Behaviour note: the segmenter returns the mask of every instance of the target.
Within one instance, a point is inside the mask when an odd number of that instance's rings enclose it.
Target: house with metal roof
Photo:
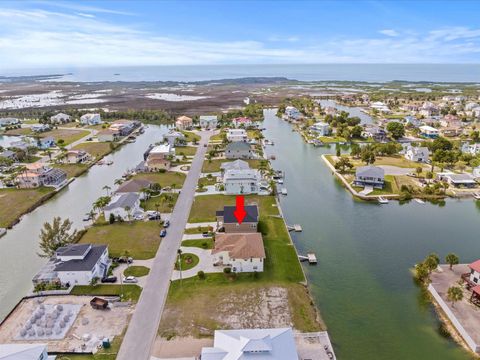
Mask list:
[[[444,181],[453,186],[458,188],[460,187],[473,188],[478,186],[478,184],[475,180],[474,175],[467,173],[460,173],[444,172],[442,173],[438,173],[436,177],[437,180]]]
[[[375,188],[379,188],[383,189],[385,182],[385,173],[384,169],[373,165],[369,165],[367,166],[357,167],[354,182],[354,186],[369,186]]]
[[[220,167],[222,172],[226,172],[228,170],[246,170],[250,169],[248,162],[238,159],[238,160],[227,162],[222,163]]]
[[[225,189],[225,194],[229,195],[252,194],[257,194],[259,191],[259,184],[261,177],[259,171],[254,169],[232,169],[225,171],[223,178],[224,187]]]
[[[242,360],[246,359],[255,360],[265,360],[269,359],[282,360],[299,360],[293,332],[291,328],[278,328],[276,329],[250,329],[228,330],[216,330],[214,334],[214,342],[213,347],[203,347],[201,354],[201,360]]]
[[[116,194],[112,197],[110,202],[103,210],[105,219],[109,220],[111,213],[117,219],[121,219],[125,221],[131,220],[134,216],[143,213],[143,211],[140,206],[140,194],[133,192],[129,192],[127,193],[122,193]]]

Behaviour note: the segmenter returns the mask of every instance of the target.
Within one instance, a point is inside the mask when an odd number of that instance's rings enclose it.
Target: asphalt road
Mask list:
[[[213,132],[202,132],[198,149],[171,217],[171,223],[166,236],[161,242],[146,282],[122,343],[117,360],[148,360],[156,337],[168,292],[173,269],[173,265],[176,259],[177,250],[180,246],[183,234],[194,198],[195,191],[205,155],[207,150],[203,145],[207,143]]]

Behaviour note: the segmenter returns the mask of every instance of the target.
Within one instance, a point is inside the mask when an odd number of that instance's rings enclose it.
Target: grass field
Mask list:
[[[197,147],[193,146],[187,146],[185,147],[176,147],[176,155],[179,156],[184,156],[182,155],[189,156],[194,156],[197,150]]]
[[[408,160],[401,156],[383,157],[377,156],[374,165],[386,165],[395,166],[403,168],[411,168],[415,169],[420,166],[426,169],[430,169],[430,166],[425,164],[415,162]],[[350,158],[351,163],[357,166],[364,166],[365,164],[358,159],[354,159]]]
[[[181,267],[182,271],[185,271],[194,268],[199,262],[199,258],[197,255],[185,252],[181,256]],[[178,265],[179,265],[178,260],[178,255],[177,258],[175,265],[175,269],[178,270],[180,269]]]
[[[112,150],[110,143],[106,142],[85,142],[75,146],[73,149],[76,150],[83,150],[87,152],[91,155],[98,159],[110,153]]]
[[[31,189],[0,189],[0,227],[9,227],[23,214],[27,212],[46,196],[53,192],[54,188],[41,187],[43,188]]]
[[[82,164],[58,164],[53,167],[61,169],[67,173],[67,177],[70,178],[78,176],[84,172],[88,169],[88,165]]]
[[[76,141],[88,135],[89,131],[78,129],[53,129],[53,130],[40,133],[36,133],[32,132],[30,128],[23,128],[17,129],[7,131],[6,134],[11,135],[37,135],[42,138],[49,137],[53,137],[56,142],[61,139],[65,140],[64,141],[63,145],[68,145],[75,141]]]
[[[113,296],[122,294],[122,285],[114,284],[99,284],[91,286],[90,285],[80,286],[78,285],[73,288],[70,295],[81,295],[104,296]],[[132,284],[123,284],[123,300],[128,301],[138,301],[142,290],[139,286]]]
[[[213,227],[209,226],[198,226],[200,227],[189,228],[184,230],[184,234],[200,234],[204,232],[211,231],[213,231]]]
[[[145,201],[142,201],[142,208],[147,211],[148,210],[154,210],[163,213],[173,212],[172,211],[175,205],[179,195],[178,193],[164,193],[157,197],[152,197]],[[157,204],[159,205],[157,209]]]
[[[82,243],[104,244],[108,245],[110,255],[113,257],[123,256],[127,250],[134,259],[149,259],[154,257],[160,243],[160,239],[159,234],[160,230],[160,226],[158,222],[154,221],[145,222],[141,221],[136,221],[129,223],[117,223],[110,225],[96,225],[90,228],[82,237],[80,241]]]
[[[187,142],[193,142],[194,140],[198,141],[200,140],[200,136],[192,132],[188,131],[181,131],[185,136]]]
[[[205,160],[202,167],[202,173],[220,172],[221,168],[220,167],[222,163],[234,161],[235,160],[219,159],[215,159],[210,161],[209,160]],[[251,168],[257,169],[260,165],[261,160],[253,159],[255,160],[246,160],[249,164]]]
[[[212,238],[206,238],[202,239],[198,239],[186,240],[182,241],[181,246],[190,247],[196,247],[204,249],[212,249],[214,244],[214,242]]]
[[[150,270],[148,267],[142,266],[138,266],[132,265],[126,268],[123,275],[127,276],[131,276],[140,277],[148,275]]]
[[[180,188],[182,187],[186,177],[186,175],[182,173],[168,171],[164,173],[141,173],[134,176],[133,179],[144,179],[152,181],[154,183],[159,183],[162,188],[167,187],[171,187],[175,184],[175,188]]]

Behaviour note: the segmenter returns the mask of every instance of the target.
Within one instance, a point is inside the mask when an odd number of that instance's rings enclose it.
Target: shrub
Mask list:
[[[198,279],[203,279],[201,280],[205,279],[206,276],[205,275],[204,271],[198,271],[197,276],[200,278]]]
[[[229,267],[225,267],[227,268],[224,268],[223,272],[226,274],[230,274],[231,272],[231,268]]]
[[[115,215],[112,213],[110,213],[109,219],[109,223],[112,224],[115,222]]]
[[[203,242],[202,244],[202,248],[207,249],[208,247],[208,243],[207,242]]]

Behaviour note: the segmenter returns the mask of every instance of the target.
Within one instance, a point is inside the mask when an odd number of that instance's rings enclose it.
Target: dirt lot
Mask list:
[[[95,310],[90,307],[89,303],[91,296],[51,296],[42,298],[44,304],[77,304],[82,306],[75,321],[67,333],[64,339],[60,340],[42,340],[37,342],[47,344],[49,351],[56,352],[69,352],[73,351],[80,352],[82,344],[85,344],[82,338],[85,334],[89,334],[93,338],[101,339],[107,336],[111,340],[116,336],[121,335],[128,322],[129,317],[133,311],[133,306],[111,306],[111,310]],[[37,298],[23,300],[20,304],[6,321],[0,326],[0,343],[31,343],[36,342],[31,340],[19,341],[14,340],[18,335],[21,329],[39,305]],[[88,323],[84,323],[85,319],[88,319]]]

